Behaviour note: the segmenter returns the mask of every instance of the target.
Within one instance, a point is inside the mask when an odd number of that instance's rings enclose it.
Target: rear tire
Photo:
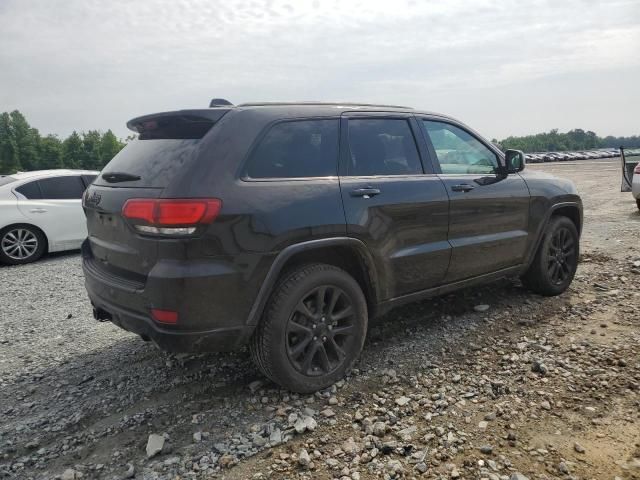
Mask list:
[[[528,270],[521,278],[524,286],[536,293],[547,296],[554,296],[563,293],[570,285],[575,275],[579,257],[579,236],[575,225],[569,218],[562,216],[552,217],[546,229],[541,243],[534,259]]]
[[[640,210],[640,198],[638,198],[637,200],[636,198],[636,203],[639,210]]]
[[[328,387],[344,377],[361,353],[367,330],[367,306],[365,298],[357,282],[345,271],[332,265],[320,264],[308,264],[291,271],[280,280],[273,293],[252,339],[250,347],[254,363],[271,380],[294,392],[309,393]]]
[[[33,262],[39,259],[44,253],[46,249],[46,238],[40,230],[30,225],[20,224],[6,227],[0,231],[0,262],[9,265],[19,265]]]

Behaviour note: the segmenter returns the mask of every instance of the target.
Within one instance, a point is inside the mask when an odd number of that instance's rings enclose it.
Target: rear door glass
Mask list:
[[[42,194],[42,199],[79,199],[81,198],[85,188],[80,177],[78,176],[64,176],[62,177],[58,177],[42,179],[38,181],[39,186]]]
[[[273,125],[252,153],[248,162],[246,174],[249,178],[261,179],[266,178],[292,178],[337,176],[339,119],[328,119],[326,120],[303,120],[283,122]]]
[[[348,176],[378,176],[423,174],[423,170],[414,137],[408,121],[404,119],[355,119],[351,118],[348,122],[348,132],[350,155],[347,170]]]

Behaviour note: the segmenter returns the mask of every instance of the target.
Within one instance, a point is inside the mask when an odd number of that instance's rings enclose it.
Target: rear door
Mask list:
[[[524,261],[528,239],[529,209],[530,196],[528,188],[519,174],[504,175],[499,168],[501,160],[495,150],[463,126],[437,118],[421,117],[419,121],[432,156],[436,161],[440,179],[444,182],[450,201],[448,238],[453,249],[450,266],[444,282],[449,283],[484,274],[520,264]]]
[[[86,228],[81,203],[82,195],[85,189],[85,185],[79,175],[67,175],[40,179],[27,183],[15,189],[18,199],[18,207],[23,215],[35,223],[41,226],[48,235],[52,250],[78,249],[86,235]]]
[[[448,197],[442,181],[435,175],[426,154],[414,116],[399,114],[352,114],[343,115],[341,130],[341,156],[340,175],[341,191],[346,217],[348,234],[364,242],[374,257],[385,299],[403,295],[433,287],[442,282],[448,267],[451,249],[447,240],[448,218]]]

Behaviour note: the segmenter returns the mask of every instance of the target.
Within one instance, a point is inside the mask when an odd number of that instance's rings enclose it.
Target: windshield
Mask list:
[[[0,176],[0,186],[2,186],[13,182],[17,180],[13,177],[9,176]]]

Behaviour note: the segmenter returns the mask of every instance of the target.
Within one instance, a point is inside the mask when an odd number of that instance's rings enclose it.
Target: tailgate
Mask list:
[[[91,261],[96,262],[94,266],[107,271],[114,275],[123,277],[131,280],[144,282],[146,276],[157,260],[158,252],[158,240],[137,235],[121,215],[123,205],[129,198],[156,198],[160,196],[163,188],[144,188],[106,187],[98,185],[90,185],[85,195],[84,208],[87,220],[88,239],[92,256]]]
[[[206,109],[158,113],[136,118],[128,122],[128,127],[139,134],[138,139],[131,142],[112,159],[85,193],[83,204],[87,219],[88,238],[90,250],[85,257],[91,268],[98,269],[104,274],[144,284],[146,277],[158,260],[159,248],[173,242],[139,234],[123,217],[122,210],[128,199],[159,198],[167,186],[181,176],[189,173],[192,163],[197,161],[202,138],[229,109]]]

